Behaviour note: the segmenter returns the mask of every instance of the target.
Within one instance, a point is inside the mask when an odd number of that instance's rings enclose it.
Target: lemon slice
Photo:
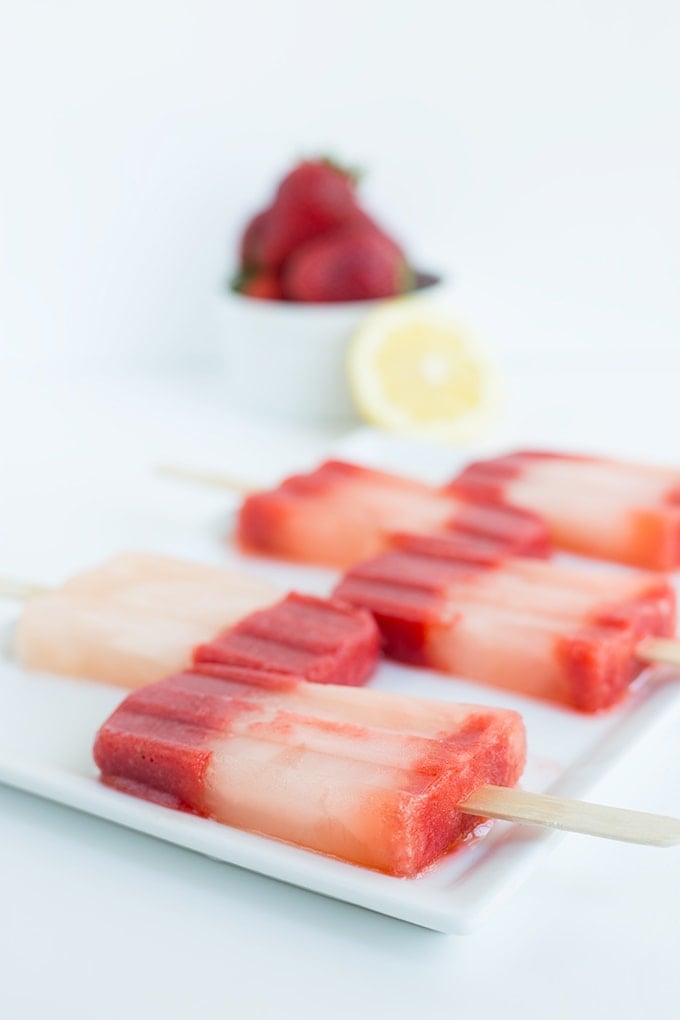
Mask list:
[[[372,424],[413,436],[444,441],[462,441],[474,437],[487,425],[498,403],[498,388],[496,375],[471,334],[444,309],[421,299],[404,298],[379,307],[366,318],[351,341],[348,360],[349,381],[354,400],[362,416]]]

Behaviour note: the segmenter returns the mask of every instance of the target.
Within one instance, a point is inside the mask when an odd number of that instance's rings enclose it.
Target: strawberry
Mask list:
[[[357,175],[325,157],[314,160],[307,160],[300,163],[282,179],[276,192],[275,205],[288,205],[319,219],[324,228],[335,225],[355,208]]]
[[[261,261],[260,250],[263,239],[266,235],[271,215],[271,209],[266,209],[253,216],[246,226],[241,240],[240,251],[241,266],[243,270],[253,269],[259,266]]]
[[[403,255],[403,251],[397,242],[367,213],[362,208],[358,208],[351,220],[351,227],[364,230],[374,233],[378,235],[397,252]]]
[[[362,225],[350,226],[312,240],[294,252],[287,261],[283,273],[283,289],[285,296],[291,300],[309,302],[332,302],[351,301],[390,297],[408,290],[412,285],[412,276],[400,247],[378,230]]]
[[[268,215],[260,220],[257,229],[256,247],[257,263],[264,268],[278,269],[295,248],[314,238],[337,228],[352,219],[358,210],[354,178],[348,173],[327,160],[309,160],[299,164],[281,182]]]
[[[246,272],[233,283],[234,289],[245,295],[254,298],[268,300],[283,300],[284,296],[278,275],[268,270],[257,270],[252,272]]]

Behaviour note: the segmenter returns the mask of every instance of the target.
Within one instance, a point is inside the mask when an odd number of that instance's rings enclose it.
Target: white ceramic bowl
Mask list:
[[[298,424],[341,424],[356,421],[357,417],[347,384],[346,355],[349,341],[364,317],[383,300],[324,304],[310,304],[254,299],[225,288],[218,298],[220,341],[225,364],[228,394],[232,405],[246,411]],[[419,292],[434,292],[440,288],[439,278],[422,275]]]

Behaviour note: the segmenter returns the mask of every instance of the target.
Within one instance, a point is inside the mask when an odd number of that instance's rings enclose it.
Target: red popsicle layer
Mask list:
[[[379,653],[380,636],[372,616],[366,611],[332,600],[327,600],[291,593],[281,601],[266,609],[252,613],[208,643],[198,646],[194,653],[194,663],[213,662],[294,674],[314,682],[357,685],[364,683],[374,671]]]
[[[515,785],[525,764],[525,737],[521,718],[515,712],[438,702],[349,687],[311,684],[293,676],[221,665],[203,665],[132,693],[102,726],[95,741],[94,756],[104,782],[123,791],[390,874],[407,877],[419,874],[466,836],[481,820],[458,812],[457,805],[483,784]]]
[[[238,517],[237,536],[242,546],[248,550],[310,563],[344,567],[389,548],[392,543],[392,533],[399,531],[445,533],[465,539],[475,538],[491,542],[503,551],[526,555],[545,556],[549,550],[546,527],[535,514],[498,504],[492,500],[474,500],[394,475],[340,461],[328,461],[309,474],[289,477],[274,490],[253,494],[244,501]]]
[[[502,506],[506,501],[526,508],[543,516],[555,545],[574,552],[652,569],[671,570],[680,566],[680,471],[598,458],[534,452],[520,452],[469,465],[449,488],[451,492],[482,500],[495,500]]]
[[[675,594],[665,578],[657,575],[615,575],[519,558],[465,560],[447,553],[440,539],[416,538],[415,547],[383,554],[351,569],[334,591],[339,598],[372,611],[380,629],[386,654],[398,660],[432,667],[464,677],[590,711],[606,708],[615,703],[645,666],[634,654],[644,636],[671,636],[675,629]]]

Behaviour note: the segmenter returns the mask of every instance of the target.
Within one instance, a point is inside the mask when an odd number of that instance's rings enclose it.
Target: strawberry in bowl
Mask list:
[[[239,239],[237,273],[220,301],[224,353],[232,402],[244,409],[301,423],[343,422],[357,417],[346,380],[346,354],[349,341],[372,305],[438,285],[438,277],[414,272],[401,245],[361,206],[356,175],[329,159],[319,158],[300,161],[278,184],[270,204],[250,217]]]

